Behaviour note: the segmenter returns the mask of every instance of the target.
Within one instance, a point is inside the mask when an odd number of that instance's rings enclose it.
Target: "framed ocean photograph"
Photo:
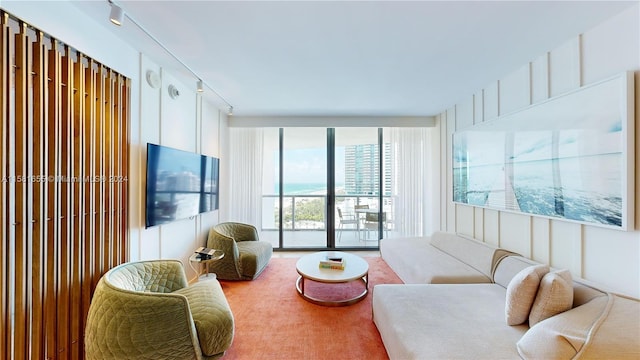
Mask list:
[[[633,229],[634,143],[633,74],[629,72],[579,89],[468,129],[455,132],[453,136],[453,202],[507,211],[523,213],[623,230]]]

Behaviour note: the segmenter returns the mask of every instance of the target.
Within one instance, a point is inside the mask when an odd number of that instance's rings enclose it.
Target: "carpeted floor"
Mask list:
[[[359,303],[344,307],[327,307],[316,305],[306,301],[299,296],[295,288],[295,282],[298,276],[295,267],[297,258],[272,258],[268,266],[257,280],[240,282],[220,281],[233,313],[236,327],[234,341],[223,359],[342,359],[346,360],[361,359],[371,360],[388,358],[378,332],[372,320],[371,302],[374,285],[385,283],[401,283],[401,281],[380,257],[365,257],[369,264],[369,294]],[[352,286],[361,291],[363,284],[356,282]],[[323,291],[318,288],[314,291]]]

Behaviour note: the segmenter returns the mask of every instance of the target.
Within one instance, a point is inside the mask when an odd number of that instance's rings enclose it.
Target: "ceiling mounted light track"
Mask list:
[[[126,14],[124,10],[112,0],[107,0],[111,7],[110,20],[112,23],[119,26],[123,23],[125,16],[136,26],[179,63],[198,79],[197,86],[197,92],[203,92],[205,86],[211,90],[218,98],[228,106],[229,115],[232,115],[233,107],[229,102],[216,91],[205,83],[201,79],[194,71],[175,55],[170,50],[129,14]],[[179,92],[175,95],[178,96]]]

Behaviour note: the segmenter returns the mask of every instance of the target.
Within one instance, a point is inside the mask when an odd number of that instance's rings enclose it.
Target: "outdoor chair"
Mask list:
[[[381,221],[379,218],[379,214],[374,212],[368,212],[365,216],[364,227],[366,233],[365,240],[369,240],[369,232],[372,231],[379,232],[379,223],[382,222],[382,227],[385,232],[385,236],[388,236],[388,230],[387,225],[386,212],[382,213]],[[378,240],[377,238],[374,240]]]
[[[358,219],[355,214],[344,215],[343,216],[342,211],[338,206],[337,210],[339,221],[339,226],[338,241],[342,240],[341,239],[343,229],[344,225],[355,225],[357,229],[358,221]],[[359,237],[359,232],[357,232],[357,236]]]

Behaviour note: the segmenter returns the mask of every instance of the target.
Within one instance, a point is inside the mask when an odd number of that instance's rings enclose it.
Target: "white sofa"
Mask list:
[[[574,279],[568,286],[573,289],[571,309],[540,321],[530,328],[527,322],[519,325],[508,325],[504,315],[510,281],[523,270],[539,264],[531,260],[475,240],[452,234],[438,232],[429,237],[381,240],[380,248],[382,257],[406,284],[398,285],[376,285],[373,291],[373,317],[390,359],[588,359],[593,358],[640,359],[640,302],[594,288]]]

